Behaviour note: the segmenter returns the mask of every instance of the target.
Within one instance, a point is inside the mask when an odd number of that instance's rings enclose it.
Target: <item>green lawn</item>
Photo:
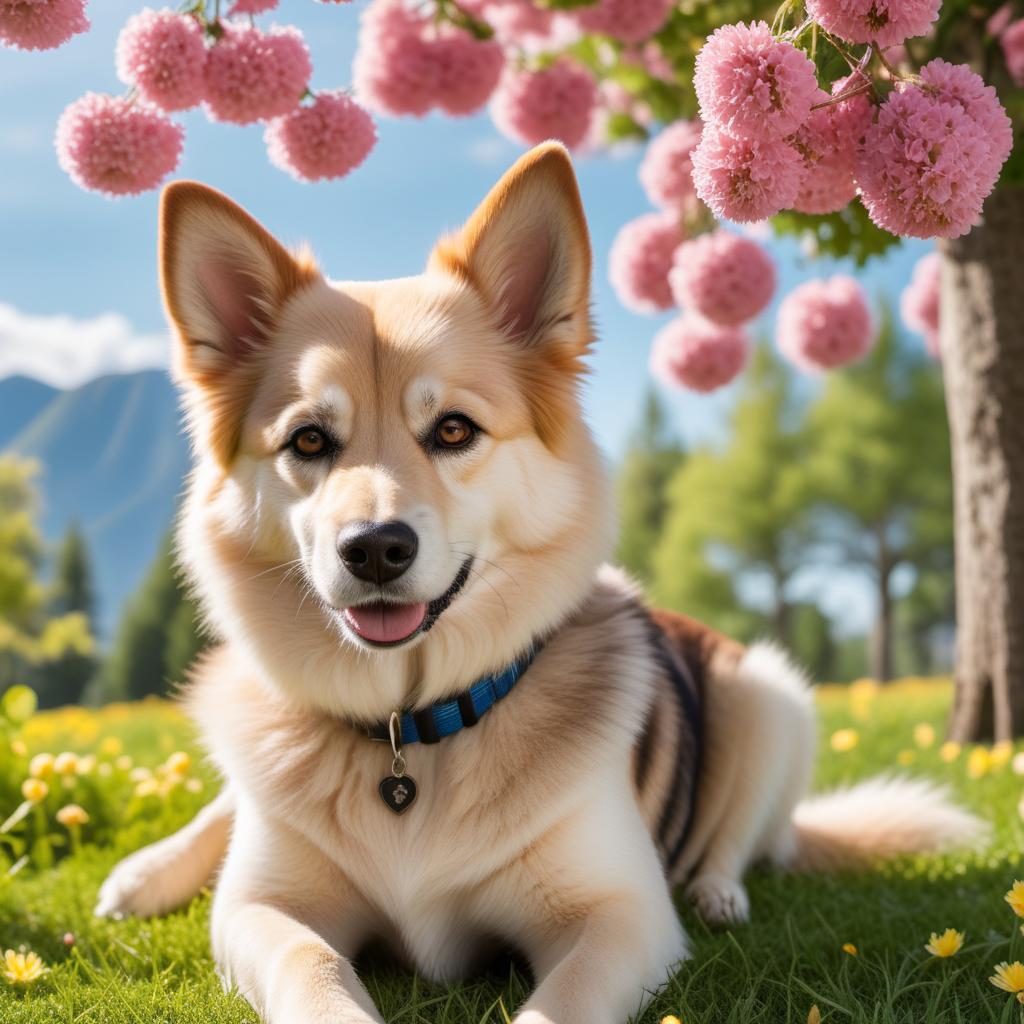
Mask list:
[[[913,762],[897,769],[947,780],[958,795],[994,824],[993,842],[983,853],[920,859],[846,877],[784,877],[761,872],[750,879],[754,922],[725,932],[710,932],[685,908],[680,908],[696,953],[643,1015],[644,1024],[674,1013],[686,1024],[803,1024],[816,1003],[825,1022],[918,1023],[1024,1021],[1024,1008],[987,981],[995,962],[1024,958],[1024,937],[1003,896],[1018,874],[1024,827],[1017,809],[1024,784],[1005,757],[978,778],[970,778],[967,750],[945,763],[936,744],[925,750],[915,748],[914,726],[929,722],[940,736],[949,700],[949,686],[941,683],[907,680],[873,699],[853,700],[846,688],[823,688],[819,697],[823,723],[818,785],[823,788],[898,767],[901,751],[913,751]],[[236,1022],[256,1020],[242,1000],[222,993],[214,973],[207,940],[208,896],[199,897],[189,908],[160,921],[96,921],[89,914],[102,876],[120,855],[181,825],[214,790],[215,779],[198,766],[203,787],[182,781],[167,793],[132,795],[138,783],[103,740],[114,735],[139,764],[155,769],[175,749],[195,750],[188,727],[168,706],[152,703],[91,714],[81,711],[35,716],[15,739],[16,752],[0,739],[0,819],[18,807],[27,762],[17,742],[27,743],[28,752],[67,750],[101,753],[99,763],[69,789],[55,776],[41,815],[32,814],[10,834],[21,838],[65,832],[51,820],[60,805],[74,799],[93,815],[76,854],[58,845],[56,868],[38,867],[46,848],[28,846],[30,861],[12,877],[0,878],[0,950],[23,945],[41,955],[52,971],[25,989],[0,982],[0,1023],[59,1022]],[[367,969],[368,985],[388,1022],[499,1022],[521,1002],[529,985],[519,969],[507,963],[463,986],[441,988],[382,965]],[[949,960],[935,960],[922,949],[931,932],[953,926],[968,933],[963,951]],[[842,754],[829,748],[833,731],[856,727],[860,742]],[[0,849],[9,866],[21,851]],[[846,942],[858,947],[856,957],[842,951]],[[972,761],[980,771],[986,759],[977,752]]]

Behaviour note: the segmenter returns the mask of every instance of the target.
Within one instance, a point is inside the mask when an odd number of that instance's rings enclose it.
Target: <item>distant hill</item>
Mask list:
[[[57,541],[70,520],[77,520],[86,534],[94,566],[101,632],[108,636],[116,623],[122,602],[135,587],[154,555],[172,520],[188,464],[187,442],[182,432],[176,394],[166,374],[155,370],[101,378],[72,391],[60,391],[26,378],[10,378],[0,381],[0,450],[39,460],[43,469],[38,480],[43,500],[42,527],[47,540]]]

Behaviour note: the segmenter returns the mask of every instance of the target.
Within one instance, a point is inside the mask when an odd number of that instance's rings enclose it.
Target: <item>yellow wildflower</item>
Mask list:
[[[1013,754],[1013,744],[1008,741],[1001,741],[993,746],[989,752],[990,762],[993,767],[1003,767],[1009,762]]]
[[[137,783],[148,780],[152,778],[152,772],[147,768],[143,766],[139,766],[132,769],[129,774],[129,779],[133,782]]]
[[[660,1024],[682,1024],[680,1018],[674,1015],[667,1015],[661,1019]]]
[[[203,783],[201,779],[194,777],[188,779],[185,783],[185,787],[188,792],[195,794],[202,792],[203,788]]]
[[[76,771],[79,776],[86,776],[90,775],[97,765],[97,759],[95,755],[90,754],[79,758]]]
[[[154,778],[151,777],[140,780],[135,787],[134,793],[138,797],[145,797],[160,794],[160,783]]]
[[[837,752],[847,752],[853,750],[857,745],[859,741],[859,735],[857,730],[851,728],[839,729],[831,735],[830,744],[833,750]]]
[[[915,728],[913,734],[915,744],[921,749],[927,749],[933,746],[936,738],[935,728],[930,723],[920,723]]]
[[[27,754],[27,747],[23,740],[17,739],[11,740],[10,748],[13,754],[19,757],[25,757]]]
[[[191,767],[191,758],[189,754],[183,751],[176,751],[169,756],[165,764],[166,771],[173,774],[182,775],[186,775]]]
[[[952,741],[947,741],[942,744],[939,750],[939,754],[942,761],[946,763],[950,763],[956,760],[959,756],[962,748],[959,743]]]
[[[21,791],[24,798],[28,801],[34,804],[38,803],[45,799],[49,791],[49,787],[45,782],[38,778],[28,778],[22,784]]]
[[[930,941],[925,946],[926,951],[935,957],[942,958],[952,957],[962,948],[966,934],[948,927],[942,934],[931,932]]]
[[[821,1024],[821,1014],[817,1004],[813,1004],[809,1012],[807,1020],[807,1024]]]
[[[52,775],[54,770],[54,758],[52,754],[46,753],[41,753],[34,756],[29,763],[29,773],[32,777],[39,778],[46,778]]]
[[[40,957],[35,952],[19,952],[9,949],[4,956],[4,976],[10,985],[20,984],[27,985],[37,980],[48,970],[44,965]]]
[[[133,759],[130,755],[124,754],[115,759],[115,766],[118,770],[126,772],[131,770],[134,763]]]
[[[859,953],[858,949],[853,943],[844,943],[841,950],[849,955],[856,957]]]
[[[1020,1002],[1024,1003],[1022,996],[1024,992],[1024,964],[1018,961],[1011,963],[1003,962],[994,966],[995,974],[988,979],[995,986],[1007,992],[1015,994]]]
[[[78,758],[76,754],[68,750],[57,755],[53,762],[53,769],[56,774],[62,775],[69,775],[73,774],[77,771],[78,763]]]
[[[979,779],[988,773],[992,766],[991,756],[989,751],[984,747],[978,747],[972,749],[967,761],[967,774],[972,779]]]
[[[105,757],[112,758],[116,757],[123,752],[123,743],[117,736],[107,736],[101,743],[99,749],[100,754]]]
[[[1011,763],[1013,772],[1018,775],[1024,775],[1024,751],[1023,751],[1016,754],[1013,758]]]
[[[907,766],[913,764],[916,758],[916,752],[910,749],[900,750],[897,756],[897,761],[900,766]]]
[[[1024,917],[1024,881],[1015,880],[1011,889],[1005,894],[1004,898],[1017,916]]]
[[[68,804],[57,811],[55,816],[58,822],[66,827],[80,826],[85,824],[90,820],[87,812],[80,806],[76,804]]]

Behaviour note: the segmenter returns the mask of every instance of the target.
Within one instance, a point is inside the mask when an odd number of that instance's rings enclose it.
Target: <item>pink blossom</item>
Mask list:
[[[432,108],[437,92],[437,67],[423,38],[428,19],[407,8],[401,0],[374,0],[362,14],[356,55],[353,64],[353,78],[357,95],[372,110],[383,114],[423,116]]]
[[[501,46],[492,40],[486,41],[477,40],[468,32],[453,26],[445,26],[436,39],[429,42],[430,58],[435,65],[437,95],[435,104],[450,115],[466,115],[476,112],[488,101],[498,84],[505,62]]]
[[[597,0],[597,2],[579,9],[575,12],[576,20],[586,32],[606,35],[626,43],[638,43],[647,39],[659,30],[665,23],[673,6],[674,0]]]
[[[695,315],[689,314],[673,320],[657,333],[651,350],[650,368],[655,377],[667,385],[687,388],[702,393],[709,393],[731,382],[744,369],[749,353],[749,342],[743,329],[713,324]]]
[[[223,25],[223,34],[209,51],[205,68],[205,109],[211,120],[243,124],[283,116],[297,107],[313,71],[309,54],[301,33],[295,28],[274,27],[267,32],[247,25],[229,23]]]
[[[831,369],[851,363],[865,356],[874,344],[874,328],[871,314],[863,289],[855,279],[841,274],[828,279],[811,280],[793,290],[783,301],[778,314],[777,341],[780,350],[795,366],[808,371]]]
[[[847,41],[860,44],[876,41],[882,48],[900,44],[909,38],[927,34],[938,17],[941,0],[806,0],[807,14],[824,28]]]
[[[711,322],[725,326],[737,326],[755,318],[767,307],[774,293],[776,282],[775,266],[767,252],[753,240],[722,230],[718,230],[684,243],[675,251],[673,266],[669,278],[672,295],[679,306],[697,313]]]
[[[361,165],[376,143],[376,130],[370,115],[343,91],[318,93],[310,105],[301,105],[288,115],[270,122],[264,134],[271,162],[300,181],[315,181],[342,177]]]
[[[985,176],[991,175],[994,183],[1013,146],[1013,131],[1012,124],[993,87],[986,85],[983,79],[966,64],[954,65],[942,59],[934,59],[921,69],[920,75],[923,85],[943,100],[958,103],[969,117],[976,122],[989,141],[988,153],[983,162]]]
[[[229,15],[257,15],[274,9],[278,6],[279,0],[235,0],[229,11]]]
[[[611,248],[609,258],[609,278],[620,301],[628,308],[638,313],[651,314],[670,308],[674,303],[668,280],[674,253],[685,237],[677,217],[667,213],[648,213],[628,222],[620,229]]]
[[[507,69],[492,100],[491,113],[495,124],[504,135],[526,145],[535,145],[547,139],[558,139],[570,148],[576,148],[586,140],[599,97],[596,82],[588,70],[566,57],[541,70]]]
[[[0,41],[23,50],[44,50],[59,47],[75,35],[87,31],[90,24],[85,12],[86,5],[85,0],[0,0]]]
[[[151,106],[119,97],[93,93],[88,93],[64,110],[58,122],[55,142],[60,165],[79,187],[113,196],[137,194],[155,187],[178,165],[183,145],[184,133],[182,127]]]
[[[1011,23],[1013,19],[1013,11],[1014,5],[1012,0],[1007,0],[995,13],[991,15],[986,23],[986,30],[988,34],[994,37],[1000,37]]]
[[[854,178],[854,169],[857,147],[871,125],[873,108],[866,94],[858,93],[845,100],[816,109],[790,140],[803,157],[805,172],[799,193],[793,204],[795,211],[811,214],[822,214],[841,211],[856,195],[857,188]],[[834,83],[832,97],[849,94],[858,87],[859,75]],[[822,93],[822,101],[829,99]]]
[[[204,96],[204,70],[207,54],[202,27],[195,17],[179,14],[167,8],[157,11],[146,8],[128,20],[119,35],[116,50],[117,73],[122,81],[137,88],[143,99],[167,111],[183,110],[197,105]]]
[[[700,141],[702,126],[699,120],[690,121],[680,120],[668,126],[649,143],[639,171],[639,179],[648,197],[653,204],[662,208],[683,211],[692,208],[697,199],[692,174],[692,153]]]
[[[1009,122],[993,90],[966,68],[954,68],[942,61],[934,61],[921,70],[921,85],[909,84],[892,93],[880,109],[877,122],[869,129],[857,154],[856,175],[862,199],[874,223],[896,235],[914,237],[957,237],[967,232],[978,221],[984,201],[993,188],[1012,141]]]
[[[1024,86],[1024,18],[1012,23],[1003,33],[1000,38],[1006,64],[1013,81],[1019,86]]]
[[[700,143],[693,153],[693,179],[698,197],[706,203],[717,216],[740,223],[764,220],[793,205],[803,179],[803,165],[800,153],[787,143],[775,140],[740,140],[709,125],[705,125]]]
[[[808,116],[818,91],[815,66],[805,54],[789,43],[775,40],[767,24],[759,21],[748,26],[743,23],[723,26],[711,35],[697,56],[694,85],[703,118],[735,136],[759,140],[782,137],[795,131]]]
[[[924,336],[928,351],[935,358],[939,358],[939,334],[941,259],[937,252],[933,252],[919,259],[914,269],[911,281],[901,295],[901,315],[907,328]]]

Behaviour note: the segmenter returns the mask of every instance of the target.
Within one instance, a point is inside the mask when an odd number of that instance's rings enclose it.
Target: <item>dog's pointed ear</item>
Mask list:
[[[433,250],[430,266],[469,281],[492,307],[498,326],[511,339],[530,347],[555,341],[580,356],[590,343],[589,301],[591,258],[589,239],[579,191],[569,155],[563,146],[551,141],[534,148],[518,160],[491,191],[460,231],[442,240]]]
[[[170,184],[163,192],[160,210],[159,251],[162,289],[166,310],[178,334],[177,368],[189,383],[207,384],[232,371],[267,339],[277,312],[292,293],[320,276],[309,260],[297,259],[250,215],[218,191],[194,182],[183,181]]]
[[[236,450],[242,417],[250,396],[250,358],[269,338],[279,311],[293,292],[322,278],[311,259],[294,257],[272,235],[240,207],[215,190],[197,183],[184,181],[171,184],[163,192],[160,210],[159,243],[160,276],[165,308],[177,335],[174,373],[185,389],[190,428],[196,443],[211,448],[218,459],[226,465]]]

